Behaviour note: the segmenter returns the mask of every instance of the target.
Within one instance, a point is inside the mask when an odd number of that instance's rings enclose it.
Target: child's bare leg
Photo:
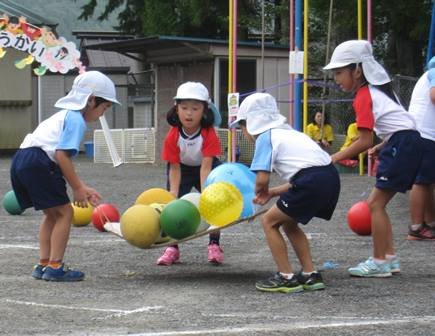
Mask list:
[[[391,223],[387,214],[385,207],[395,194],[397,192],[379,189],[375,187],[372,191],[367,201],[369,205],[371,213],[372,227],[373,253],[373,257],[379,259],[385,259],[387,254],[395,255],[392,234],[392,230]]]
[[[64,205],[44,210],[46,217],[52,218],[56,219],[55,220],[51,227],[50,244],[49,255],[49,259],[53,261],[62,261],[63,259],[69,237],[73,212],[71,205],[69,203]],[[40,231],[44,230],[44,243],[47,234],[50,230],[51,221],[49,222],[43,222],[43,224]],[[43,225],[46,225],[46,227],[42,228]]]
[[[294,272],[289,262],[287,246],[286,242],[279,229],[282,224],[289,220],[289,217],[282,212],[275,205],[270,209],[263,215],[262,220],[263,227],[268,245],[278,269],[279,272],[287,274]]]
[[[429,185],[419,184],[414,184],[411,190],[409,197],[409,201],[411,217],[411,224],[420,224],[424,223],[426,210],[430,208],[429,200],[430,202],[430,192],[431,190]]]
[[[295,221],[291,220],[291,222],[287,222],[283,224],[283,228],[301,264],[303,272],[309,273],[315,271],[313,264],[310,250],[310,246],[307,238],[305,234]]]
[[[56,217],[48,210],[43,210],[45,215],[43,220],[40,226],[39,232],[40,260],[48,260],[50,256],[50,243],[52,231],[56,221]]]
[[[435,222],[435,209],[434,190],[434,184],[433,184],[429,187],[429,191],[427,203],[427,208],[425,208],[425,218],[424,216],[425,221],[427,224]]]

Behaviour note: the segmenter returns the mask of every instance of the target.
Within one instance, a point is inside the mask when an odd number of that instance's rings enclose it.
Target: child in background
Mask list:
[[[256,179],[254,203],[264,205],[273,197],[279,197],[276,203],[262,216],[262,222],[267,242],[279,271],[272,277],[256,283],[256,288],[261,291],[290,293],[304,290],[316,290],[325,288],[321,275],[314,268],[308,240],[298,223],[305,225],[314,217],[330,220],[339,197],[340,185],[339,175],[331,162],[330,156],[305,134],[291,128],[279,111],[275,99],[267,93],[256,93],[247,97],[240,106],[237,119],[229,126],[233,127],[239,124],[242,128],[243,134],[249,139],[255,139],[255,151],[250,169],[257,173]],[[294,250],[302,267],[302,271],[296,274],[289,262],[286,242],[279,228],[282,227]],[[286,182],[282,185],[271,188],[269,184],[272,171],[276,172]]]
[[[87,186],[76,174],[71,158],[78,154],[80,144],[86,131],[86,123],[96,121],[114,103],[118,103],[114,84],[108,77],[98,71],[88,71],[76,77],[71,90],[68,95],[58,100],[54,106],[63,109],[41,123],[32,133],[27,135],[13,158],[11,168],[11,176],[12,186],[22,210],[32,206],[37,210],[43,210],[44,217],[39,230],[40,258],[32,273],[33,278],[51,281],[81,281],[84,277],[84,273],[78,270],[71,270],[64,266],[63,258],[69,237],[73,211],[67,192],[65,179],[73,190],[73,203],[79,207],[87,207],[88,202],[94,204],[102,198],[97,191]]]
[[[409,231],[408,240],[435,240],[435,218],[434,197],[435,171],[435,56],[428,63],[428,70],[420,78],[415,85],[410,102],[409,112],[416,118],[417,128],[422,137],[424,149],[422,162],[410,194],[411,225]]]
[[[347,148],[354,142],[359,138],[359,134],[356,122],[349,124],[345,140],[345,141],[340,150],[341,151]],[[353,158],[349,159],[344,159],[337,162],[338,163],[343,166],[348,167],[355,168],[358,164],[358,159],[356,158]]]
[[[317,142],[320,147],[326,150],[330,147],[334,139],[332,127],[329,123],[327,116],[323,116],[322,112],[316,112],[313,117],[311,123],[307,125],[307,129],[306,134],[312,139]],[[323,122],[323,127],[322,125]]]
[[[392,90],[391,81],[385,70],[373,57],[371,44],[363,40],[351,40],[338,45],[334,51],[329,64],[324,69],[333,71],[336,83],[346,92],[354,93],[353,107],[356,115],[356,121],[360,135],[358,139],[347,148],[332,155],[333,162],[354,157],[370,148],[373,144],[373,135],[374,131],[384,141],[369,150],[368,154],[374,157],[379,156],[379,165],[377,171],[376,184],[367,200],[371,211],[373,250],[373,255],[356,266],[348,269],[350,275],[361,277],[388,277],[395,273],[400,272],[400,264],[394,248],[392,226],[385,207],[397,192],[405,192],[411,188],[420,165],[422,154],[422,141],[413,117],[405,110]]]
[[[168,180],[168,190],[176,197],[180,197],[190,192],[194,186],[200,192],[204,187],[204,183],[210,171],[220,163],[217,158],[221,153],[220,142],[213,126],[219,126],[221,122],[220,114],[210,99],[207,88],[199,82],[186,82],[179,86],[175,98],[175,105],[167,112],[167,120],[171,127],[165,138],[162,155],[162,159],[168,162],[167,168]],[[217,232],[209,235],[208,256],[208,262],[219,264],[223,262],[223,253],[219,243],[221,233]],[[169,265],[179,262],[180,254],[178,244],[166,248],[164,252],[157,260],[157,265]]]

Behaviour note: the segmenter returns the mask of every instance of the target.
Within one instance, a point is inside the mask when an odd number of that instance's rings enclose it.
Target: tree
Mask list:
[[[120,9],[118,30],[128,33],[147,36],[154,35],[170,35],[228,39],[228,0],[108,0],[105,10],[97,19],[104,20],[115,10]],[[381,58],[389,72],[418,76],[423,69],[431,15],[432,0],[409,1],[405,0],[384,0],[374,2],[372,18],[373,22],[373,43],[376,56]],[[310,42],[309,40],[311,58],[316,68],[325,62],[325,49],[328,27],[329,1],[321,0],[310,0]],[[343,41],[357,38],[357,1],[334,0],[333,19],[331,30],[331,47]],[[274,42],[288,44],[289,0],[264,0],[265,8],[266,25],[273,28]],[[238,0],[238,40],[247,39],[249,31],[261,29],[261,14],[262,0]],[[82,7],[83,11],[79,18],[87,20],[93,14],[98,0],[91,0]],[[367,37],[364,31],[363,39]]]

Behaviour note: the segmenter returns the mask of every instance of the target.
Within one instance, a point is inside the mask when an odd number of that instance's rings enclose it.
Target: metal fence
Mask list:
[[[325,112],[334,131],[334,140],[330,151],[335,152],[342,146],[347,132],[348,125],[355,122],[355,116],[352,105],[352,96],[348,93],[342,92],[339,88],[334,85],[333,81],[328,81],[324,83],[323,80],[318,80],[314,79],[309,81],[308,121],[309,123],[314,114],[318,111],[322,111],[324,106]],[[393,88],[404,106],[408,108],[414,86],[418,78],[399,75],[393,76]],[[246,141],[238,129],[237,136],[237,143],[239,147],[240,155],[239,161],[248,164],[251,162],[254,150],[254,145]],[[221,157],[222,161],[227,161],[226,152],[228,137],[228,130],[219,128],[218,133],[221,143],[223,155]],[[323,86],[326,86],[326,93],[323,95]]]

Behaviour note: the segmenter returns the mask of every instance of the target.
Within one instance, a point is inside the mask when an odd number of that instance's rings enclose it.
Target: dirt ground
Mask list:
[[[225,253],[224,265],[216,266],[207,263],[207,236],[180,245],[182,263],[170,267],[156,266],[155,262],[162,250],[143,250],[132,246],[114,235],[97,231],[93,226],[73,227],[65,259],[70,266],[78,267],[86,273],[86,280],[76,283],[51,283],[34,279],[29,275],[38,258],[38,228],[42,213],[29,209],[19,216],[11,216],[0,208],[0,335],[283,335],[435,335],[435,242],[406,241],[409,212],[406,195],[398,194],[387,208],[393,223],[395,243],[402,262],[402,274],[386,279],[361,279],[348,277],[347,268],[367,258],[371,252],[371,238],[355,235],[347,226],[346,213],[351,205],[367,196],[374,178],[342,174],[342,193],[332,221],[314,220],[304,228],[310,240],[315,265],[320,269],[328,262],[336,267],[322,271],[327,290],[294,294],[268,294],[257,291],[254,286],[255,281],[270,275],[276,270],[265,241],[259,220],[234,226],[222,231],[221,243]],[[122,213],[132,205],[139,194],[150,187],[165,187],[165,168],[160,166],[133,164],[116,168],[103,164],[94,164],[84,156],[76,159],[76,167],[83,180],[101,192],[105,202],[114,203]],[[10,190],[9,172],[10,157],[1,157],[0,162],[0,196]],[[289,254],[295,268],[300,268],[291,249]]]

